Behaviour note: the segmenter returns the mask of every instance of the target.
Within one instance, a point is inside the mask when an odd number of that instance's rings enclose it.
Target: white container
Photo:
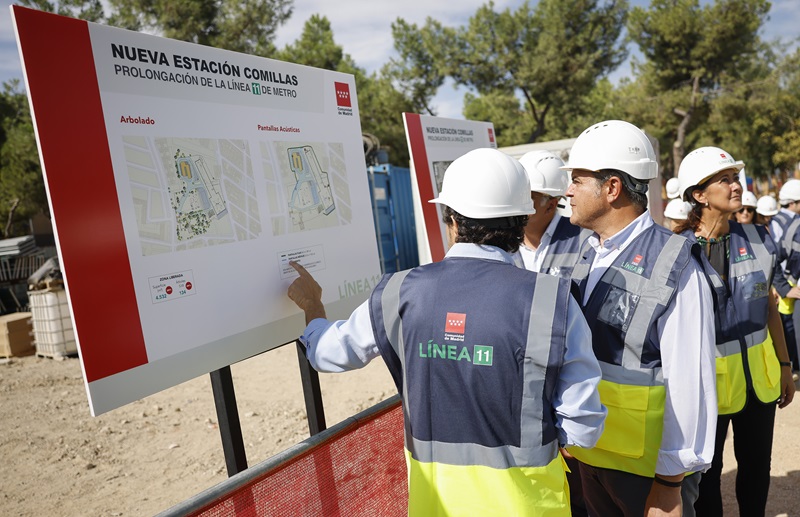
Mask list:
[[[28,292],[29,302],[31,312],[35,345],[37,355],[52,357],[60,357],[77,354],[77,347],[68,305],[66,293],[62,288]]]

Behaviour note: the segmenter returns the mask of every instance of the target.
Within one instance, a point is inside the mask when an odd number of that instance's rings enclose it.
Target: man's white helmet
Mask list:
[[[664,211],[664,216],[674,220],[684,220],[688,218],[688,215],[691,210],[691,205],[688,203],[680,199],[672,199],[667,205]]]
[[[527,173],[519,161],[495,149],[487,148],[480,148],[468,152],[451,163],[445,172],[442,188],[438,198],[428,201],[445,205],[466,217],[476,219],[487,219],[535,214],[530,192],[530,185]]]
[[[757,207],[757,200],[755,194],[750,191],[744,191],[741,198],[741,202],[743,206]]]
[[[561,158],[549,151],[540,150],[529,152],[522,156],[519,160],[527,172],[531,186],[531,191],[537,192],[554,197],[559,197],[564,195],[568,187],[569,181],[569,176],[568,172],[562,169],[564,162]]]
[[[780,189],[778,198],[781,205],[786,205],[794,201],[800,201],[800,180],[796,179],[789,179]]]
[[[677,175],[680,181],[680,198],[692,203],[692,199],[687,199],[687,193],[691,187],[696,187],[719,172],[728,169],[735,169],[738,173],[744,166],[743,162],[734,160],[730,154],[720,148],[708,146],[696,149],[683,158]]]
[[[779,208],[777,202],[774,197],[767,195],[760,197],[757,201],[756,208],[756,212],[761,215],[769,217],[775,215],[779,212]]]
[[[619,170],[640,181],[647,181],[658,176],[658,159],[650,141],[642,130],[625,121],[610,120],[595,124],[584,131],[573,144],[565,170],[582,169],[594,172],[606,169]]]
[[[668,199],[674,199],[678,197],[680,193],[680,182],[677,177],[673,177],[668,180],[666,184],[666,191]]]

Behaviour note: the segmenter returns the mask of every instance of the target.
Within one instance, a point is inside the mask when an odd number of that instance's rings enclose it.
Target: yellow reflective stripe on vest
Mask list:
[[[566,466],[560,455],[543,467],[515,467],[503,469],[495,469],[484,466],[460,466],[416,461],[406,449],[405,453],[409,480],[409,500],[408,515],[426,517],[475,516],[503,516],[569,517],[571,513],[569,503],[569,491],[566,479]]]
[[[666,395],[665,386],[624,386],[601,380],[598,386],[601,402],[607,407],[608,411],[602,436],[593,449],[569,448],[569,452],[579,460],[593,466],[623,471],[647,477],[654,477],[663,429],[663,418]]]

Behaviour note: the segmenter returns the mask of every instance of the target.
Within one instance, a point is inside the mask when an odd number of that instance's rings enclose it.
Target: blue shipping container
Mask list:
[[[415,267],[419,264],[410,173],[409,169],[383,164],[368,168],[372,206],[382,270],[385,274]]]

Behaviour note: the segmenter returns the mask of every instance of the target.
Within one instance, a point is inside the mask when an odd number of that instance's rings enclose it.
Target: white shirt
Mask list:
[[[658,332],[666,394],[662,440],[656,467],[656,474],[670,476],[687,472],[704,471],[710,467],[714,451],[717,415],[714,317],[711,291],[700,268],[692,261],[682,272],[673,302],[659,322]],[[591,293],[606,270],[637,236],[654,224],[649,212],[645,212],[623,229],[600,245],[598,235],[594,234],[588,239],[596,254],[587,281],[587,288],[583,302],[586,304]]]
[[[562,215],[555,214],[553,218],[545,230],[541,238],[538,248],[530,248],[523,243],[515,255],[519,255],[522,263],[515,258],[515,263],[519,266],[531,271],[541,272],[542,264],[548,252],[550,243],[554,234],[559,221]]]
[[[553,399],[560,444],[592,448],[602,433],[606,409],[600,402],[597,386],[602,375],[591,345],[591,334],[578,303],[570,296],[567,314],[566,343],[563,367],[560,371]],[[323,372],[340,372],[363,367],[380,354],[373,333],[368,301],[358,307],[348,319],[334,322],[319,318],[311,321],[300,340],[307,346],[307,356],[314,369]],[[511,255],[495,247],[461,243],[455,243],[447,253],[445,260],[449,257],[470,257],[501,261],[513,264]]]

